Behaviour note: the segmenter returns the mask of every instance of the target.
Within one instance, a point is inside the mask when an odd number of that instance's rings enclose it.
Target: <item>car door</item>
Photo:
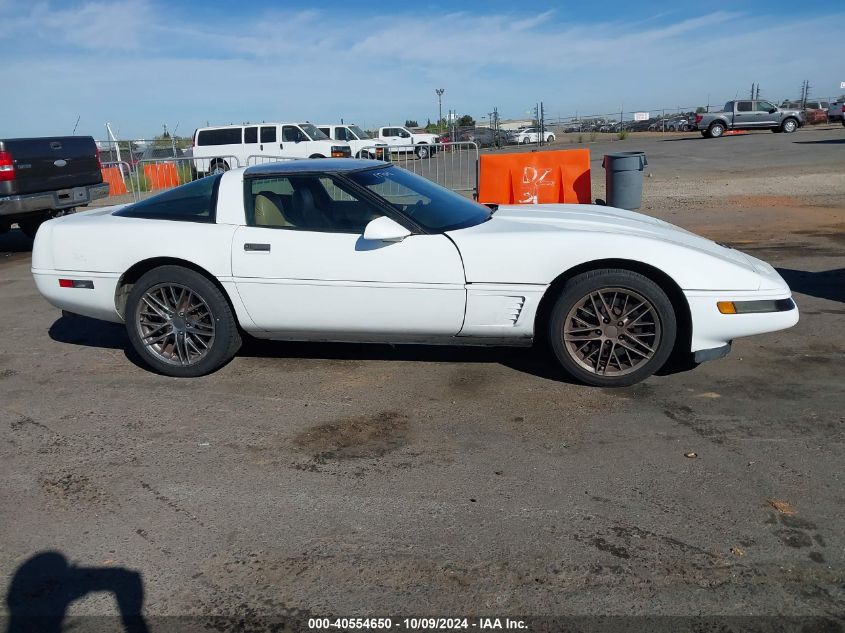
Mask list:
[[[259,155],[263,153],[260,148],[259,137],[259,130],[258,126],[248,126],[244,128],[243,139],[243,146],[242,153],[244,157],[242,164],[244,166],[250,163],[249,157],[255,155]]]
[[[753,128],[761,126],[760,113],[754,110],[754,101],[736,101],[736,110],[734,120],[734,127],[741,128]]]
[[[238,228],[233,236],[232,269],[239,295],[254,323],[271,337],[346,340],[418,340],[430,337],[455,335],[461,330],[466,300],[464,269],[456,246],[444,235],[413,234],[399,242],[366,241],[362,235],[365,225],[384,211],[338,179],[326,176],[298,175],[264,177],[246,179],[246,225]]]
[[[297,125],[282,125],[282,142],[285,150],[284,155],[288,157],[299,158],[306,158],[310,155],[309,152],[307,137]]]
[[[285,156],[284,144],[280,142],[278,127],[277,125],[262,125],[259,129],[259,154],[265,156]]]
[[[780,123],[778,110],[774,105],[766,101],[755,101],[755,111],[758,117],[758,127],[774,127]]]

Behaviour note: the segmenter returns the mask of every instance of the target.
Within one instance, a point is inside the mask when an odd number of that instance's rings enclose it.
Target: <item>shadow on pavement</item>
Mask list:
[[[793,143],[798,144],[845,144],[845,138],[839,138],[835,139],[828,139],[808,141],[793,141]]]
[[[119,608],[122,627],[112,626],[109,630],[133,633],[145,633],[149,630],[141,613],[144,599],[144,592],[141,574],[123,567],[77,567],[70,564],[63,554],[55,551],[45,551],[32,556],[18,567],[11,580],[6,600],[9,617],[7,633],[59,633],[64,630],[63,623],[68,608],[71,603],[91,593],[108,592],[113,594]]]
[[[360,343],[294,342],[265,340],[243,335],[243,345],[236,356],[245,358],[383,361],[444,363],[495,363],[517,371],[545,379],[572,384],[581,384],[568,376],[551,356],[540,347],[501,347]],[[154,372],[141,358],[130,344],[124,325],[107,322],[82,316],[66,314],[55,321],[48,332],[51,339],[57,342],[88,347],[124,350],[127,360],[146,371]],[[662,376],[683,372],[693,368],[685,356],[682,361],[673,357],[656,374]]]
[[[777,271],[789,285],[792,291],[811,296],[845,303],[845,268],[816,272],[804,271],[785,268],[776,268]]]
[[[0,254],[5,253],[12,253],[31,252],[33,244],[33,240],[27,236],[19,229],[12,229],[4,234],[0,234]]]

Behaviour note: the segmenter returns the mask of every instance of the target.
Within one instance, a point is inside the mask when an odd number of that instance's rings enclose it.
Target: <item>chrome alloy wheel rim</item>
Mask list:
[[[593,291],[578,301],[567,314],[563,328],[564,348],[573,361],[589,372],[597,375],[620,376],[631,373],[649,361],[655,355],[661,341],[661,330],[659,318],[653,305],[641,295],[629,289],[611,287]]]
[[[173,283],[162,283],[149,288],[143,295],[136,311],[135,320],[138,335],[147,349],[160,360],[168,364],[180,366],[194,365],[205,357],[212,347],[215,336],[215,325],[213,316],[207,302],[196,292],[182,285]]]
[[[795,124],[793,121],[789,120],[784,125],[784,130],[785,128],[788,132],[792,132],[795,128]]]

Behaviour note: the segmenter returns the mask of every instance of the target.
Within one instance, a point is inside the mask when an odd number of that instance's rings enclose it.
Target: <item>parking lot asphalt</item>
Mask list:
[[[758,134],[725,139],[633,140],[625,149],[646,149],[650,163],[644,211],[745,250],[774,264],[792,286],[802,317],[792,330],[736,341],[730,356],[687,372],[656,376],[635,387],[607,391],[570,383],[541,355],[529,350],[249,342],[232,363],[210,377],[188,380],[160,377],[139,366],[121,326],[62,316],[39,297],[29,274],[29,242],[16,230],[0,238],[0,482],[0,592],[30,605],[45,596],[37,581],[25,593],[11,591],[34,555],[53,550],[84,569],[135,571],[143,584],[144,614],[284,615],[465,614],[723,614],[841,616],[845,611],[845,379],[845,239],[845,130],[831,128],[788,135]],[[71,605],[71,614],[116,613],[115,602],[108,594],[92,593]],[[595,197],[600,197],[602,144],[593,149]]]

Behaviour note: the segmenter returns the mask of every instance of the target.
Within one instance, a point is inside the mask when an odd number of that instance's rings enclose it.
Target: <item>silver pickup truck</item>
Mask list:
[[[722,111],[695,115],[695,127],[704,137],[715,138],[722,136],[726,130],[742,130],[769,129],[775,132],[792,133],[804,124],[803,114],[800,110],[779,108],[766,100],[738,100],[727,102]]]

